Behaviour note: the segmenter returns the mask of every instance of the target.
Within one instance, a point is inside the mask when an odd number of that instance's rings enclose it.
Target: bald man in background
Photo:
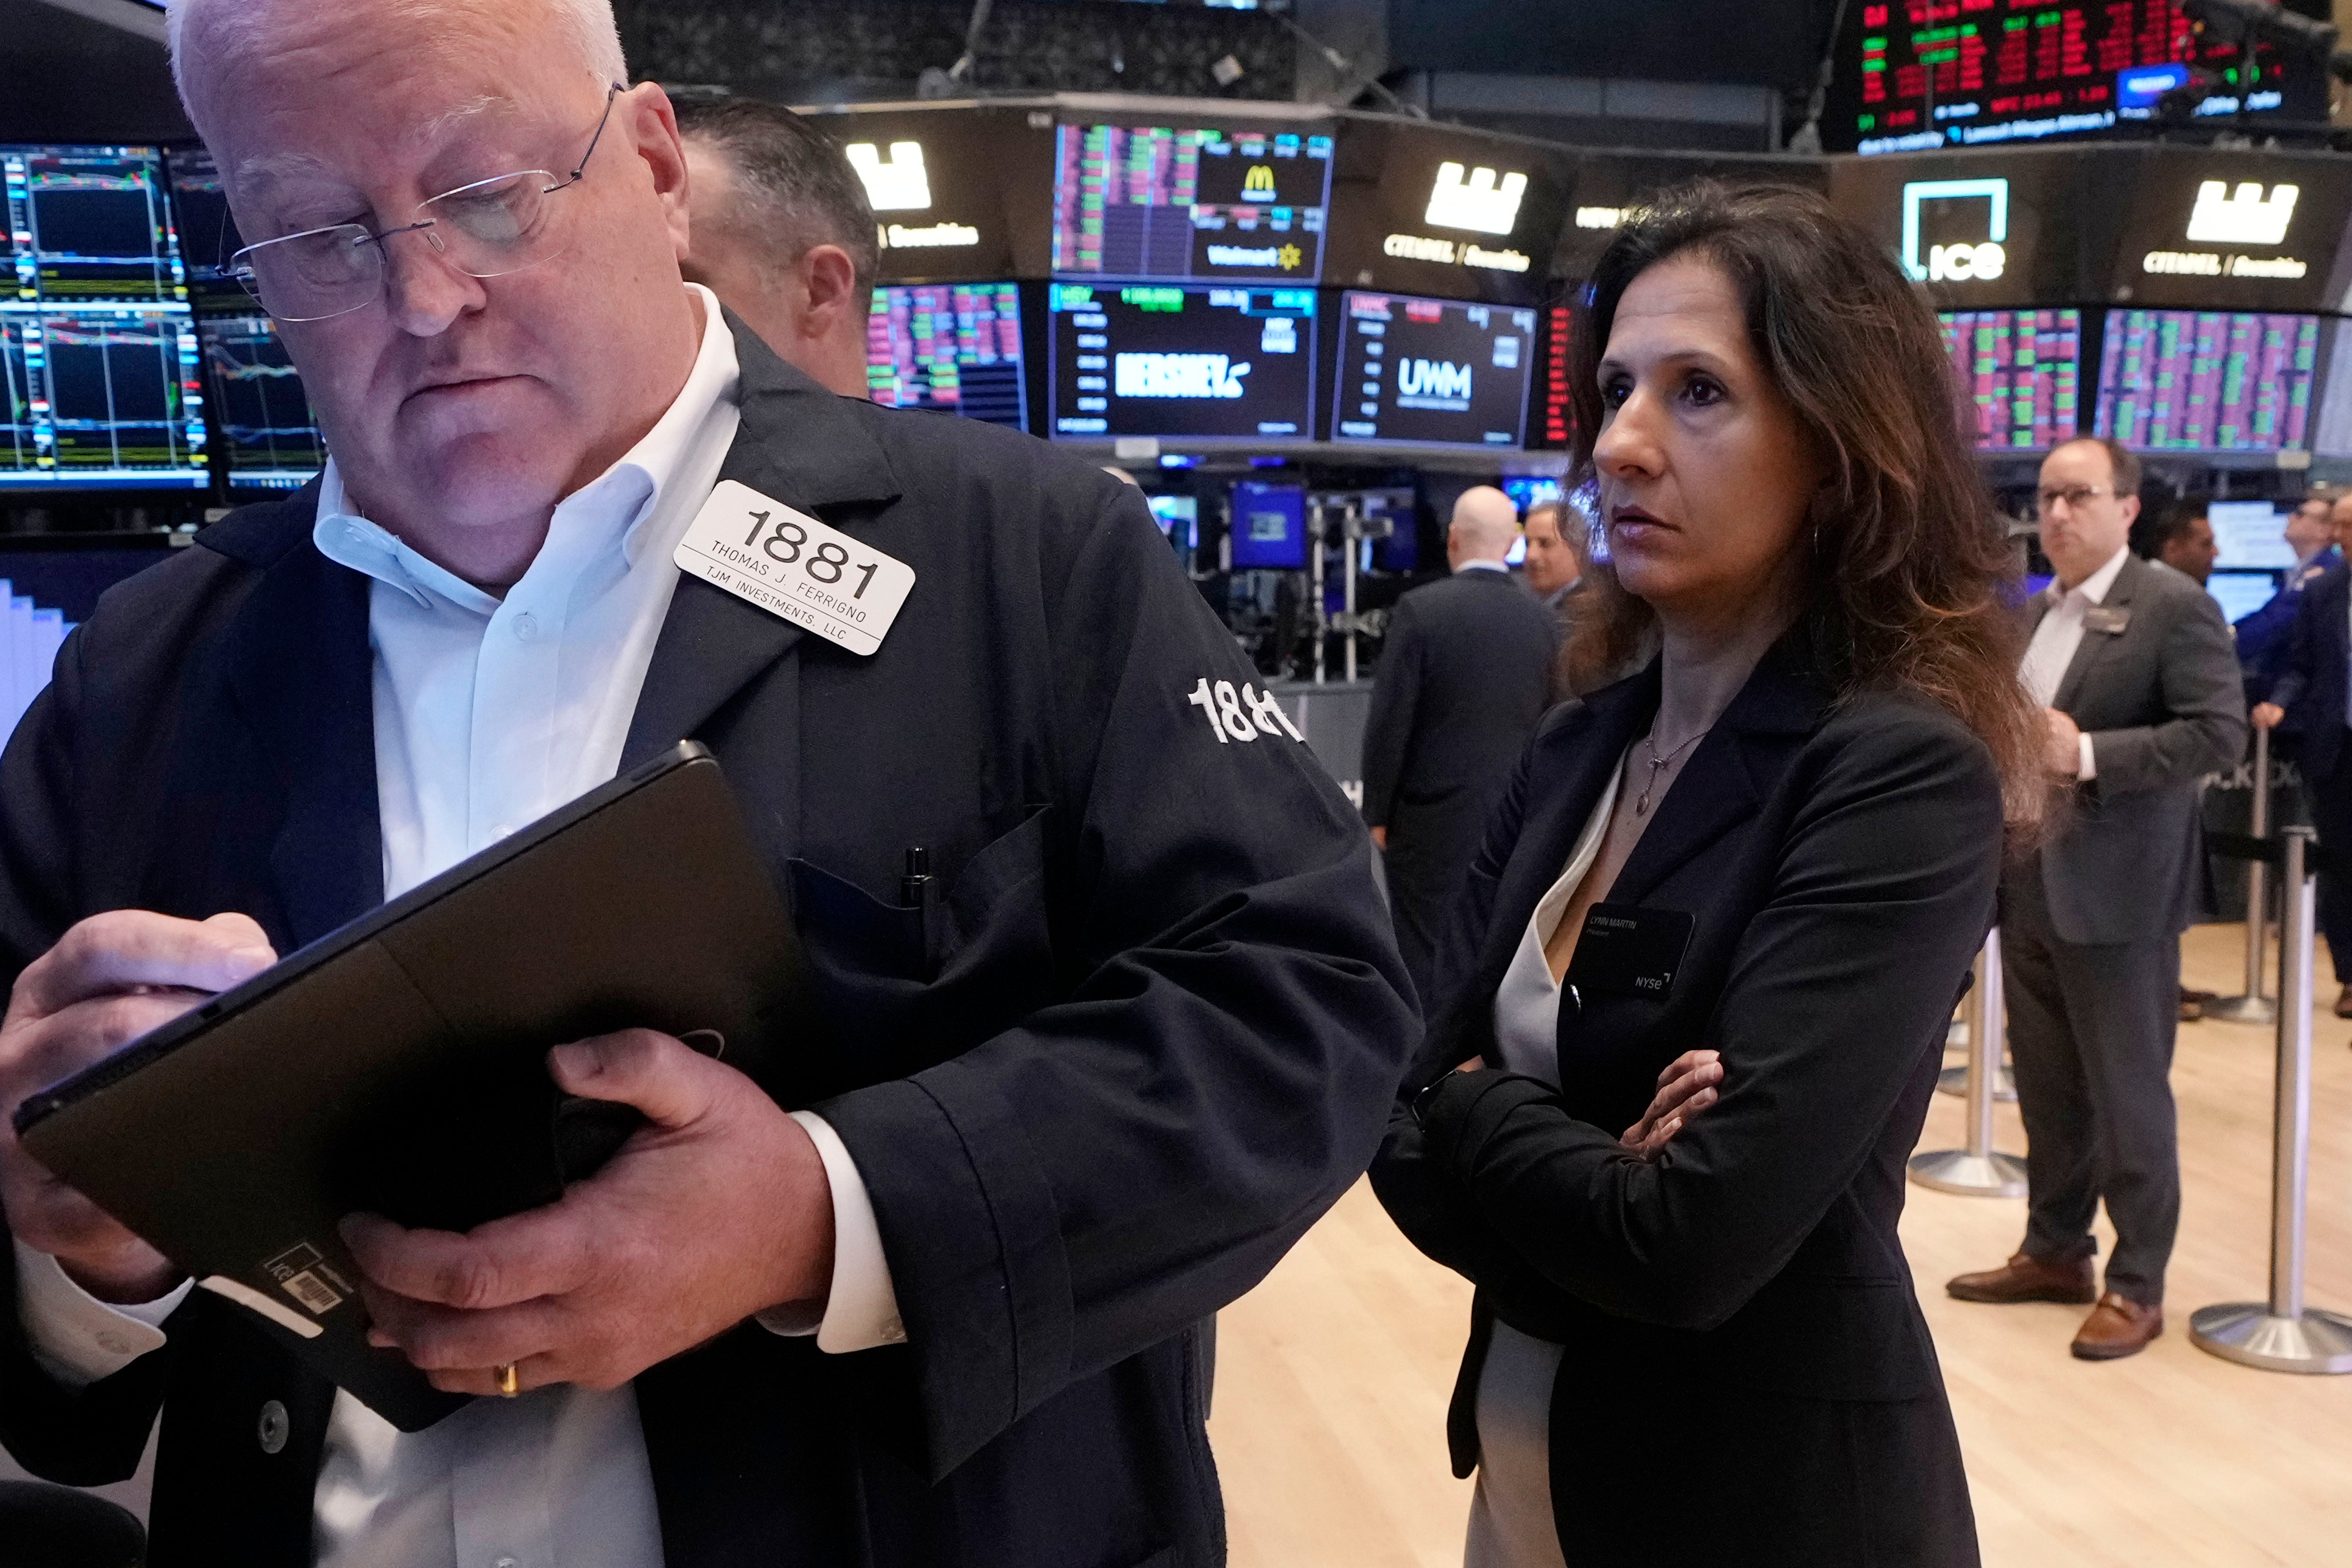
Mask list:
[[[862,181],[837,144],[803,116],[756,99],[686,96],[674,105],[688,172],[689,240],[681,270],[687,281],[705,285],[779,356],[841,396],[868,397],[867,327],[879,257],[876,226]]]
[[[1431,966],[1489,814],[1547,703],[1560,632],[1555,615],[1508,572],[1505,558],[1519,534],[1517,508],[1501,490],[1483,485],[1465,491],[1455,505],[1446,540],[1451,576],[1407,593],[1395,607],[1376,675],[1364,751],[1364,813],[1375,840],[1385,851],[1391,910],[1402,955],[1427,1014],[1435,1007]]]

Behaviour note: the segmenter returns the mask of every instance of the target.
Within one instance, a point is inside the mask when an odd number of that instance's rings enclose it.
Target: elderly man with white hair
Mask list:
[[[1475,485],[1456,500],[1446,538],[1450,577],[1412,590],[1397,602],[1381,655],[1365,738],[1363,816],[1385,855],[1391,910],[1401,951],[1425,1007],[1433,1005],[1432,963],[1462,890],[1486,818],[1548,701],[1561,631],[1552,613],[1510,573],[1505,560],[1520,533],[1517,508],[1500,489]]]
[[[1204,1427],[1204,1321],[1255,1282],[1368,1163],[1417,1023],[1347,805],[1178,570],[1135,490],[1018,434],[833,397],[680,275],[689,239],[688,163],[662,90],[629,84],[606,0],[175,0],[169,20],[181,94],[224,173],[247,285],[280,324],[332,457],[295,498],[240,510],[100,603],[0,759],[0,1128],[22,1098],[687,737],[715,752],[798,927],[813,981],[760,1080],[649,1029],[550,1045],[549,1073],[565,1093],[635,1106],[648,1124],[558,1203],[455,1235],[352,1215],[339,1237],[377,1343],[470,1403],[397,1426],[315,1371],[283,1328],[208,1291],[0,1135],[0,1443],[37,1474],[81,1485],[129,1476],[161,1409],[150,1562],[399,1568],[708,1568],[743,1563],[1095,1568],[1218,1562],[1223,1536]],[[786,621],[698,574],[689,549],[717,519],[802,577],[855,599],[881,557],[913,574],[902,610],[865,637]]]

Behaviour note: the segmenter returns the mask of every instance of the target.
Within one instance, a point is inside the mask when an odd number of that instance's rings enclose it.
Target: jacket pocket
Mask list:
[[[887,905],[858,885],[805,859],[789,862],[794,918],[810,961],[819,1013],[835,1037],[835,1049],[803,1091],[812,1098],[913,1072],[961,1053],[1054,999],[1055,973],[1047,895],[1046,858],[1051,806],[1029,807],[1015,826],[977,849],[953,872],[943,896],[934,882],[919,905]]]

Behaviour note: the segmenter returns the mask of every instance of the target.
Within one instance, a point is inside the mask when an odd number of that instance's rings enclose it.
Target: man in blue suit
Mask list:
[[[2258,728],[2274,730],[2297,758],[2322,845],[2352,850],[2352,744],[2347,744],[2347,725],[2352,725],[2352,571],[2340,562],[2319,572],[2300,593],[2284,658],[2267,700],[2252,706],[2249,721]],[[2333,1009],[2338,1017],[2352,1018],[2352,877],[2342,871],[2320,873],[2318,921],[2328,944],[2340,990]],[[2352,527],[2352,495],[2336,503],[2338,522]]]
[[[2290,515],[2284,531],[2284,540],[2294,552],[2295,564],[2277,594],[2261,608],[2234,623],[2235,641],[2250,704],[2264,702],[2284,668],[2297,612],[2305,591],[2329,568],[2342,562],[2336,510],[2340,503],[2315,492],[2303,500]]]

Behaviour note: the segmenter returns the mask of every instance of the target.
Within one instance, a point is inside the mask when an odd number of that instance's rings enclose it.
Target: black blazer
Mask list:
[[[1560,632],[1558,618],[1511,573],[1474,568],[1419,587],[1402,596],[1393,610],[1376,679],[1364,743],[1364,816],[1369,824],[1396,827],[1408,817],[1413,828],[1463,839],[1463,860],[1473,849],[1487,812],[1545,709]]]
[[[646,679],[622,766],[692,736],[715,750],[818,972],[770,1092],[825,1115],[856,1159],[872,1198],[909,1342],[837,1357],[748,1325],[646,1373],[635,1384],[669,1568],[781,1563],[1118,1568],[1222,1563],[1223,1530],[1193,1324],[1254,1285],[1370,1161],[1417,1025],[1373,885],[1362,827],[1306,746],[1282,729],[1230,638],[1180,574],[1137,493],[1037,441],[967,419],[880,409],[823,393],[732,321],[741,368],[742,426],[722,471],[910,563],[916,586],[878,653],[860,658],[701,582],[679,582]],[[315,493],[239,511],[104,598],[0,760],[0,978],[10,978],[78,918],[106,909],[250,912],[286,952],[381,901],[366,582],[312,546]],[[129,1477],[162,1405],[151,1563],[309,1567],[311,1500],[333,1391],[289,1353],[280,1330],[202,1290],[173,1316],[167,1347],[79,1392],[49,1380],[25,1344],[0,1237],[0,1441],[36,1473],[82,1485]],[[900,908],[904,850],[928,847],[940,896]],[[259,1447],[257,1414],[274,1398],[292,1418],[281,1451]]]
[[[1486,837],[1441,980],[1439,1020],[1408,1081],[1372,1178],[1381,1197],[1415,1244],[1478,1285],[1472,1338],[1449,1423],[1457,1474],[1475,1462],[1475,1394],[1493,1318],[1565,1346],[1550,1424],[1555,1505],[1570,1562],[1972,1564],[1974,1528],[1936,1359],[1896,1234],[1908,1156],[1932,1093],[1947,1023],[1992,916],[2003,829],[1999,784],[1987,749],[1944,711],[1911,700],[1866,696],[1835,706],[1790,638],[1771,651],[1685,765],[1609,894],[1609,902],[1688,912],[1696,925],[1667,995],[1564,999],[1559,1039],[1561,1089],[1496,1070],[1449,1075],[1455,1063],[1495,1051],[1494,996],[1539,898],[1558,876],[1625,746],[1646,729],[1659,700],[1657,666],[1550,715],[1526,753]],[[1651,1164],[1617,1144],[1675,1056],[1703,1046],[1724,1053],[1722,1097]]]
[[[2337,565],[2309,584],[2300,595],[2283,671],[2268,699],[2288,711],[2281,731],[2297,746],[2305,778],[2314,788],[2325,783],[2336,767],[2347,727],[2347,680],[2352,675],[2352,566]]]

